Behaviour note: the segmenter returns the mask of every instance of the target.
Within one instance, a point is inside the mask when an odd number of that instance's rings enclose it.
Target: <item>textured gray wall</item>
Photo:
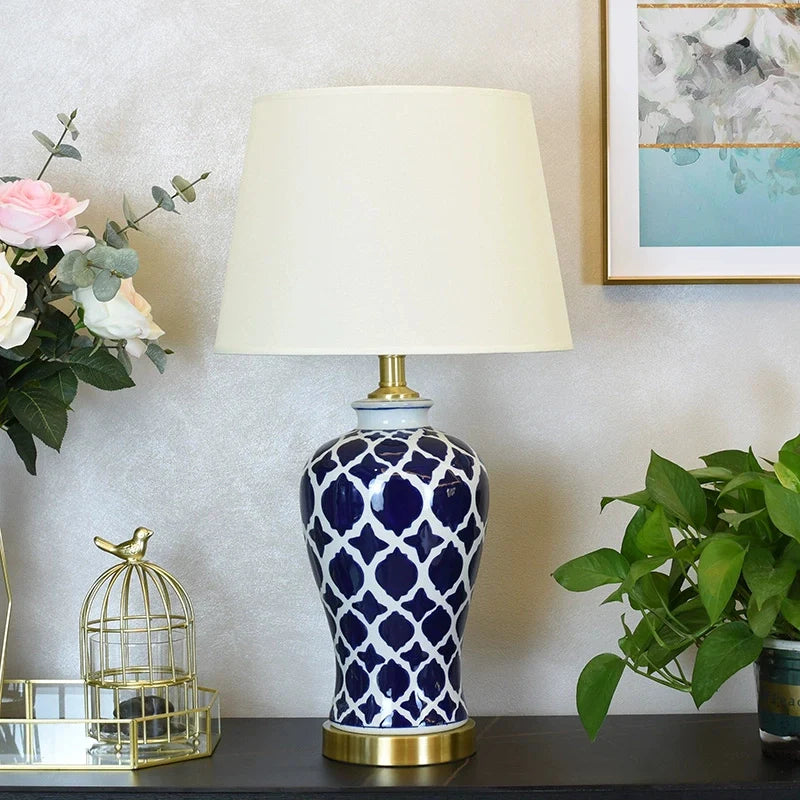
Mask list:
[[[6,540],[16,603],[8,671],[15,676],[78,676],[77,615],[84,592],[110,560],[91,545],[92,534],[123,539],[140,523],[157,529],[150,554],[184,581],[198,611],[201,672],[205,684],[221,687],[226,714],[324,715],[334,679],[327,629],[304,554],[296,504],[297,475],[314,447],[353,425],[349,404],[375,384],[376,363],[368,358],[223,357],[211,353],[252,97],[271,91],[310,86],[385,83],[476,85],[524,90],[533,96],[575,344],[571,353],[468,357],[416,357],[409,362],[410,383],[435,398],[434,423],[472,443],[489,466],[494,484],[489,537],[467,637],[464,672],[472,713],[573,713],[574,682],[585,660],[616,645],[619,607],[596,608],[597,596],[568,596],[548,576],[556,565],[584,550],[618,542],[626,516],[623,508],[597,515],[600,495],[641,488],[650,447],[683,463],[708,450],[753,444],[767,454],[800,428],[796,377],[800,346],[797,286],[602,287],[602,199],[599,17],[596,0],[301,0],[3,0],[0,33],[0,173],[35,174],[43,153],[28,131],[53,131],[55,113],[78,105],[84,163],[57,161],[49,175],[56,187],[93,200],[85,219],[98,228],[118,207],[123,189],[139,209],[147,206],[150,184],[213,169],[197,203],[178,219],[162,213],[135,239],[144,264],[136,280],[177,354],[161,379],[147,363],[137,364],[137,388],[110,395],[82,387],[62,454],[42,453],[39,478],[27,477],[4,437],[1,444],[0,519]],[[689,710],[690,700],[627,675],[615,711]],[[708,707],[741,710],[753,703],[750,675],[742,675]]]

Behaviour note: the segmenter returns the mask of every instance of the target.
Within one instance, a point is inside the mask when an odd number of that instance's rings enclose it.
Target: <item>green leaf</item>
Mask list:
[[[125,347],[119,347],[117,350],[116,357],[124,367],[126,372],[130,376],[132,373],[132,363],[130,357],[124,348]]]
[[[73,278],[75,270],[84,270],[88,265],[88,259],[83,253],[77,250],[73,250],[65,254],[56,265],[56,276],[58,280],[71,285],[75,285]]]
[[[643,507],[639,507],[626,528],[621,547],[621,554],[631,563],[643,558],[646,554],[641,551],[636,543],[636,537],[647,519],[647,509]]]
[[[169,211],[176,211],[174,201],[168,192],[160,186],[153,186],[151,190],[153,198],[159,207]]]
[[[783,560],[776,565],[772,553],[764,547],[751,547],[748,551],[743,564],[742,574],[752,593],[752,597],[757,607],[761,607],[768,599],[775,597],[781,599],[786,597],[798,571],[797,565],[788,559]]]
[[[50,393],[67,406],[71,404],[77,392],[78,384],[78,380],[74,372],[70,368],[65,368],[48,378],[44,379],[40,382],[41,387]]]
[[[137,252],[133,249],[128,247],[113,250],[114,254],[110,268],[116,274],[124,278],[132,277],[139,270],[139,260]]]
[[[763,486],[767,509],[772,523],[783,533],[795,539],[800,541],[800,495],[774,482],[764,482]]]
[[[55,147],[55,143],[51,140],[45,134],[37,130],[33,130],[32,134],[40,144],[46,148],[50,153],[54,153]]]
[[[736,530],[745,522],[752,519],[766,515],[766,509],[758,509],[749,513],[731,512],[725,512],[718,514],[719,518],[727,523]]]
[[[580,592],[587,591],[606,584],[621,583],[626,577],[629,565],[627,561],[620,553],[608,548],[603,548],[569,561],[559,567],[552,575],[561,586],[570,591]]]
[[[662,506],[658,504],[654,511],[650,513],[643,525],[636,538],[636,543],[639,549],[645,554],[658,556],[663,555],[670,555],[676,551],[671,531]]]
[[[670,581],[669,577],[662,573],[652,572],[645,575],[629,589],[629,595],[633,600],[644,608],[659,609],[669,603]]]
[[[50,358],[59,358],[69,350],[75,330],[74,324],[69,317],[54,306],[50,306],[47,314],[41,315],[40,328],[42,333],[49,333],[54,334],[49,338],[44,338],[40,346],[42,353]]]
[[[615,501],[618,501],[637,506],[652,508],[654,504],[652,499],[646,490],[642,490],[631,494],[620,496],[612,496],[603,497],[601,501],[601,512],[606,506]]]
[[[119,249],[128,247],[128,241],[126,236],[124,233],[120,233],[122,227],[112,220],[107,222],[104,235],[104,239],[109,246]]]
[[[615,654],[605,653],[592,658],[583,669],[578,680],[576,696],[576,705],[582,724],[590,739],[594,741],[602,724],[606,717],[613,697],[625,667],[625,662]]]
[[[646,478],[646,488],[653,499],[677,518],[697,528],[703,525],[706,519],[707,511],[706,499],[700,484],[684,469],[652,452]]]
[[[734,476],[731,470],[721,467],[709,467],[690,470],[688,471],[690,475],[701,483],[707,483],[724,481],[728,481]]]
[[[23,427],[50,447],[59,451],[67,426],[67,411],[65,406],[44,389],[34,387],[11,390],[8,394],[8,406],[14,416]]]
[[[147,356],[156,367],[161,374],[163,374],[165,370],[167,362],[167,356],[164,350],[155,342],[150,342],[147,347],[146,352]]]
[[[781,604],[781,613],[786,620],[796,629],[800,632],[800,601],[787,598],[784,598]]]
[[[0,176],[0,181],[5,182],[15,182],[21,180],[19,177],[15,176],[2,176],[1,178]]]
[[[692,696],[698,708],[714,695],[723,683],[737,672],[755,661],[762,651],[762,639],[754,634],[745,622],[735,621],[723,625],[711,632],[704,640],[699,647],[692,678]]]
[[[78,149],[71,145],[67,144],[62,144],[57,146],[53,153],[54,156],[58,158],[68,158],[81,161],[82,157]]]
[[[779,461],[774,464],[774,469],[779,482],[786,488],[796,492],[800,491],[800,455],[795,452],[786,450],[780,453]]]
[[[704,549],[698,562],[698,581],[700,597],[711,621],[716,621],[730,600],[740,576],[746,552],[738,543],[729,539],[719,539],[713,538]]]
[[[800,435],[799,435],[791,439],[786,442],[781,446],[780,451],[781,457],[784,453],[788,452],[800,455]]]
[[[188,203],[194,202],[196,198],[196,193],[194,187],[192,187],[189,181],[179,175],[177,175],[172,178],[171,183],[181,198],[183,200]],[[209,175],[206,173],[202,177],[203,180]]]
[[[92,264],[102,269],[115,274],[119,277],[130,277],[136,273],[139,267],[138,253],[130,247],[116,248],[103,244],[99,244],[87,253],[87,257]]]
[[[720,490],[719,497],[722,497],[736,491],[743,489],[756,489],[761,490],[765,484],[769,479],[765,477],[765,473],[761,472],[751,472],[740,473],[735,477]]]
[[[87,349],[82,349],[69,354],[68,359],[70,366],[79,379],[100,389],[109,391],[132,387],[134,383],[127,374],[122,364],[105,350],[101,349],[94,351]]]
[[[753,633],[760,638],[765,638],[773,632],[773,627],[781,607],[782,601],[781,597],[772,597],[765,601],[763,605],[759,607],[755,600],[755,596],[751,596],[747,609],[747,615],[748,623]]]
[[[638,580],[661,567],[669,558],[669,556],[664,555],[650,558],[643,558],[632,563],[625,581],[625,586],[633,587]]]
[[[17,421],[11,421],[8,425],[7,432],[14,446],[17,453],[22,460],[28,472],[32,475],[36,475],[36,459],[37,455],[35,442],[30,432],[24,428]]]
[[[135,230],[139,230],[136,224],[136,215],[133,211],[127,196],[123,195],[123,199],[122,203],[123,207],[123,214],[126,220],[128,226]]]
[[[92,286],[94,297],[101,302],[107,302],[111,300],[115,297],[121,286],[121,279],[114,274],[105,270],[100,270],[97,275]]]
[[[750,470],[750,457],[748,452],[737,450],[724,450],[701,457],[701,460],[709,467],[719,467],[727,469],[736,474]]]

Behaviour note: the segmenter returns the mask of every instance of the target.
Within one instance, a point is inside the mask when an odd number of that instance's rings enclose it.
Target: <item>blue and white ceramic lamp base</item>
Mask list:
[[[301,482],[301,508],[309,557],[334,642],[336,683],[328,728],[350,733],[396,736],[436,734],[456,730],[469,721],[461,682],[461,647],[472,592],[480,561],[489,504],[489,487],[485,468],[473,450],[462,441],[428,426],[429,400],[390,401],[366,400],[352,404],[358,415],[358,428],[320,447],[307,464]]]

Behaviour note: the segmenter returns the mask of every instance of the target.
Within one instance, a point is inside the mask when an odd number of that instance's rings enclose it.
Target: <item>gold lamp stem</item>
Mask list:
[[[411,389],[406,385],[405,370],[405,355],[379,355],[380,365],[380,373],[379,388],[367,395],[369,399],[388,400],[406,400],[420,398],[419,393]]]

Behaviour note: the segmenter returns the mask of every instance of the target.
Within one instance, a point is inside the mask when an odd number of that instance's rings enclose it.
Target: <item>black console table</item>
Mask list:
[[[761,757],[755,715],[610,716],[596,743],[590,744],[575,717],[499,717],[478,719],[478,755],[459,763],[422,768],[378,768],[353,766],[329,761],[320,756],[320,721],[311,719],[225,719],[222,740],[213,758],[142,770],[134,773],[0,772],[0,800],[121,800],[125,798],[149,800],[231,800],[241,798],[279,800],[406,800],[423,798],[455,800],[510,798],[523,799],[640,800],[734,800],[738,798],[772,800],[800,799],[800,763],[775,761]]]

